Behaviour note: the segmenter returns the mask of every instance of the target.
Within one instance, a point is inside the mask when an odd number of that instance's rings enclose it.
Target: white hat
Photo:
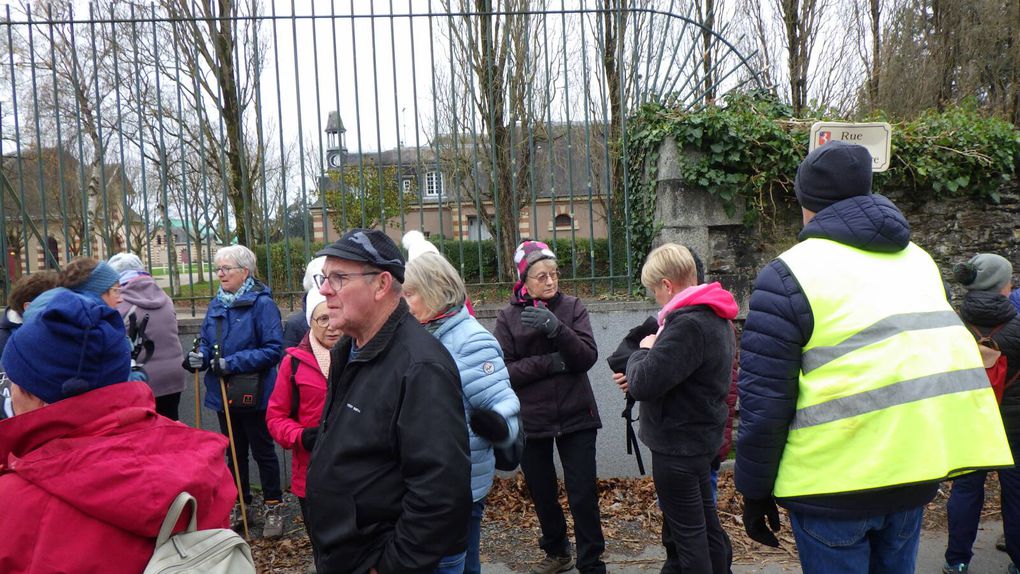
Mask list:
[[[421,255],[428,252],[439,254],[439,251],[434,244],[427,240],[423,234],[417,230],[410,230],[403,237],[402,244],[408,253],[408,261],[412,260]]]
[[[326,258],[324,255],[313,259],[307,264],[305,274],[303,280],[303,288],[307,291],[317,290],[313,277],[314,275],[322,273],[323,268]]]
[[[320,304],[326,301],[326,297],[319,292],[318,289],[310,289],[306,295],[306,306],[305,310],[306,314],[306,321],[309,326],[311,326],[315,308]]]

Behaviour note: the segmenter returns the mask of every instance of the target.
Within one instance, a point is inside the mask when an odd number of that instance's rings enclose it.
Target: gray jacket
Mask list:
[[[121,293],[123,300],[117,309],[124,317],[125,326],[129,325],[129,314],[133,313],[139,324],[146,315],[150,315],[145,334],[154,342],[154,353],[144,365],[154,396],[158,397],[183,391],[187,384],[186,376],[188,372],[182,370],[183,353],[178,335],[178,323],[172,301],[150,276],[140,276],[132,280],[122,287]]]

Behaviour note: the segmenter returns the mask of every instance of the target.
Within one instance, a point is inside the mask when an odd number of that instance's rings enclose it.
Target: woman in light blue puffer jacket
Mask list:
[[[457,562],[463,560],[465,573],[480,573],[479,551],[481,519],[487,494],[491,486],[495,470],[495,460],[492,446],[507,446],[515,440],[519,431],[519,402],[509,383],[509,377],[498,342],[465,308],[466,292],[463,281],[451,264],[438,253],[425,253],[407,262],[403,294],[413,315],[445,346],[457,363],[461,378],[466,418],[470,421],[469,429],[472,469],[471,483],[473,506],[466,554],[444,558],[439,565],[442,572],[458,571]]]

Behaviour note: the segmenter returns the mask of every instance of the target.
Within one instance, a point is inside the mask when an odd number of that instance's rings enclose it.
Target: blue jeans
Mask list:
[[[914,574],[920,536],[923,506],[906,511],[862,519],[843,519],[824,517],[796,512],[789,512],[802,567],[803,574]]]
[[[481,574],[480,553],[480,529],[486,501],[484,497],[473,503],[472,508],[471,520],[469,524],[468,536],[467,540],[468,544],[463,572],[466,574]]]
[[[445,557],[441,559],[437,567],[434,571],[434,574],[461,574],[464,572],[466,552],[461,552],[461,553]]]
[[[984,498],[984,489],[987,472],[979,471],[954,479],[947,507],[948,527],[948,542],[945,554],[946,562],[953,565],[960,564],[969,564],[973,556],[972,547],[977,535]],[[1016,468],[998,470],[1001,492],[1001,504],[1003,525],[1007,546],[1007,552],[1015,564],[1020,558],[1020,471]]]
[[[719,471],[716,469],[711,469],[709,477],[710,481],[711,491],[713,503],[717,504],[718,476]]]

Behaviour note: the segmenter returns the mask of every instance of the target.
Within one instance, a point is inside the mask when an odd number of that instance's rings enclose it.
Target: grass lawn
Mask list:
[[[180,272],[182,275],[186,275],[190,272],[198,274],[199,268],[199,264],[191,264],[189,265],[180,265]],[[169,272],[169,267],[153,267],[151,273],[154,276],[167,276]],[[204,266],[207,272],[211,273],[212,264],[204,263]]]
[[[210,297],[210,293],[215,294],[218,287],[218,282],[210,288],[210,282],[202,282],[189,285],[184,285],[180,286],[180,294],[175,298],[169,287],[164,288],[165,292],[174,299],[187,299],[192,297],[196,297],[208,299]]]

